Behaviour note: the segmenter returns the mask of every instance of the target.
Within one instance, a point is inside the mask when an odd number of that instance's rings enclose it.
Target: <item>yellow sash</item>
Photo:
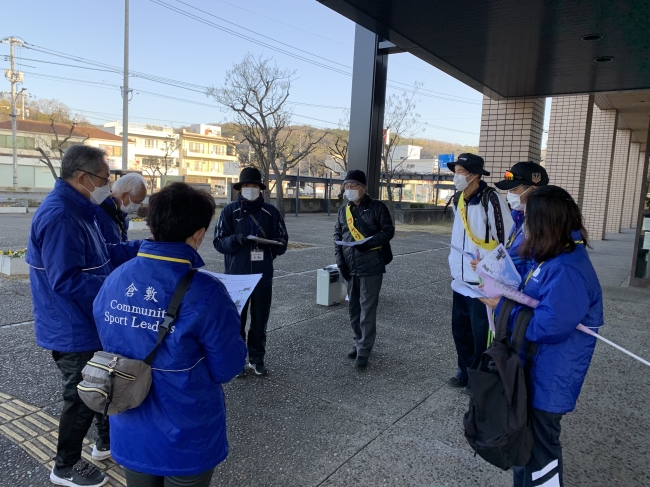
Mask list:
[[[365,238],[361,233],[354,225],[354,220],[350,208],[350,204],[346,205],[346,221],[351,234],[355,241],[359,241]],[[381,246],[373,248],[369,250],[376,250],[381,249]]]
[[[465,230],[471,241],[477,246],[486,250],[490,251],[494,249],[498,246],[498,242],[493,240],[486,244],[483,239],[476,239],[471,232],[468,224],[467,217],[467,209],[465,203],[464,197],[464,193],[461,193],[458,204],[458,210],[461,216],[462,222]],[[488,215],[485,216],[488,218]]]

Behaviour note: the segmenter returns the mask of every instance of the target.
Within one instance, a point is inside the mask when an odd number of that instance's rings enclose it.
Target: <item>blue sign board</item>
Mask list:
[[[455,154],[451,153],[453,154],[439,154],[438,157],[438,167],[441,169],[447,169],[447,163],[451,163],[455,161]]]

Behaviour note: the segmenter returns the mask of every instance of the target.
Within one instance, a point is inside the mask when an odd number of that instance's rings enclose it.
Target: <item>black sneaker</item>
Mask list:
[[[81,460],[72,467],[61,469],[54,466],[50,475],[50,480],[53,484],[68,487],[99,487],[105,484],[109,479],[106,475],[94,466],[84,460]]]
[[[359,368],[362,369],[367,367],[368,363],[368,357],[366,356],[357,356],[353,365],[354,365],[355,368]]]
[[[357,351],[356,347],[354,348],[353,348],[348,352],[347,357],[351,359],[356,359],[357,355]]]
[[[244,378],[246,375],[246,369],[244,368],[234,377],[239,378]]]
[[[454,376],[447,381],[448,385],[455,388],[462,388],[467,387],[468,383],[468,379],[457,376]]]
[[[93,447],[92,453],[91,457],[95,460],[101,461],[111,457],[110,445],[103,442],[100,437]]]
[[[252,370],[256,375],[260,376],[264,376],[268,375],[268,370],[263,363],[256,364],[248,363],[248,368]]]
[[[467,386],[463,388],[461,392],[468,396],[472,395],[471,394],[471,385],[468,384]]]

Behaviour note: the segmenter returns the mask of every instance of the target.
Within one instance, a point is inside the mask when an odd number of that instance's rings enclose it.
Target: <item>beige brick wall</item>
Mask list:
[[[587,163],[583,186],[582,212],[586,228],[592,240],[602,240],[605,236],[607,213],[609,205],[609,191],[618,115],[616,110],[601,110],[597,107],[593,106],[590,137],[589,141]]]
[[[609,198],[606,228],[606,233],[619,233],[621,229],[622,219],[623,203],[625,191],[626,176],[629,154],[631,138],[631,131],[626,129],[617,130],[616,139],[612,169],[612,174],[610,180]]]
[[[643,173],[645,161],[645,150],[639,153],[638,165],[637,166],[636,187],[634,195],[635,196],[633,205],[632,218],[632,227],[636,228],[638,218],[639,210],[639,205],[641,194],[641,189],[643,177]]]
[[[538,98],[495,101],[484,95],[479,146],[479,154],[484,158],[486,169],[491,172],[491,176],[484,179],[489,182],[493,182],[503,179],[503,173],[517,162],[530,160],[539,163],[541,156],[541,143],[545,105],[545,98]]]
[[[621,229],[628,229],[635,225],[632,221],[633,212],[633,208],[635,197],[638,166],[640,148],[640,144],[633,141],[630,145],[626,179],[624,191],[623,210],[622,214]]]
[[[589,95],[580,95],[578,96],[556,97],[552,99],[549,130],[545,163],[545,167],[548,171],[551,184],[561,186],[571,194],[578,204],[582,207],[584,188],[584,183],[588,160],[589,145],[591,132],[592,117],[594,106],[594,97]]]

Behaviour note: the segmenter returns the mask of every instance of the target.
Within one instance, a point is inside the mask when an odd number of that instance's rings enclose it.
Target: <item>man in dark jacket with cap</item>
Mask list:
[[[386,251],[389,247],[389,241],[393,238],[395,230],[390,214],[385,204],[368,196],[365,191],[367,183],[365,172],[358,170],[352,170],[347,173],[344,183],[345,195],[350,202],[340,208],[334,234],[334,241],[351,242],[361,241],[362,243],[353,246],[335,245],[335,253],[338,266],[348,285],[350,323],[353,331],[355,344],[348,357],[355,360],[354,364],[355,368],[365,368],[376,337],[376,313],[379,295],[385,271],[385,261]]]
[[[262,274],[262,277],[242,311],[241,318],[241,334],[248,346],[248,367],[255,375],[268,375],[268,370],[264,363],[266,340],[266,333],[272,298],[273,260],[287,251],[288,235],[285,224],[278,210],[272,205],[265,203],[261,191],[266,189],[258,169],[250,167],[241,171],[238,183],[233,185],[234,189],[240,191],[237,201],[228,204],[222,211],[215,229],[213,244],[216,250],[224,255],[225,273],[237,275],[250,274]],[[278,242],[277,245],[260,243],[250,240],[249,236],[257,237]],[[249,306],[251,317],[251,323],[246,341],[246,323]]]

